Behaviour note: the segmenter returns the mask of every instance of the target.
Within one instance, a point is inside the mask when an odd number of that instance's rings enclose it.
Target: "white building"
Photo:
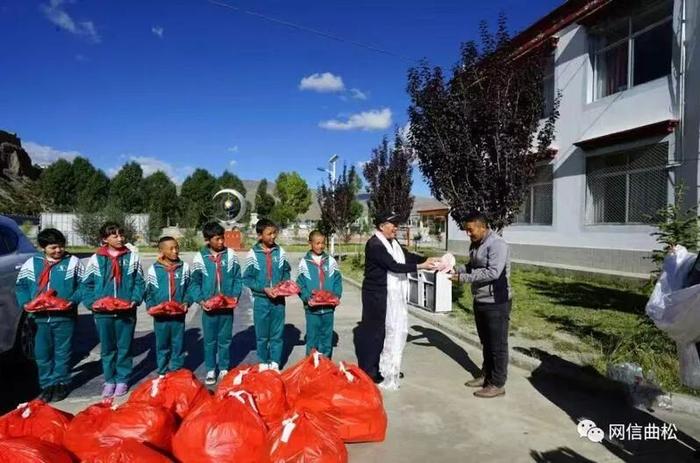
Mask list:
[[[557,88],[562,95],[555,143],[556,155],[551,162],[540,166],[526,206],[515,224],[505,230],[503,234],[512,247],[514,260],[608,272],[646,274],[654,267],[648,257],[656,245],[648,216],[672,201],[676,182],[682,180],[687,187],[686,198],[689,206],[698,205],[699,195],[700,44],[697,37],[700,20],[700,0],[569,0],[513,39],[523,49],[539,46],[550,46],[553,53],[552,72],[544,83],[551,96]],[[464,254],[467,246],[465,234],[451,220],[448,233],[450,250]]]

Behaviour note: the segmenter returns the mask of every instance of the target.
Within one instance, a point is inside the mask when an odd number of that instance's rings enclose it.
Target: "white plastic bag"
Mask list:
[[[677,348],[678,350],[681,382],[685,385],[696,389],[700,389],[700,357],[695,343],[682,345],[679,343]]]

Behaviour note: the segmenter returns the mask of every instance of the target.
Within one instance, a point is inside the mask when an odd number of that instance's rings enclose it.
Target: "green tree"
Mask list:
[[[295,221],[298,216],[307,212],[311,204],[311,193],[305,180],[296,172],[284,172],[278,175],[275,186],[275,193],[280,202],[274,206],[272,212],[273,220],[279,221],[280,226],[285,227],[290,223]]]
[[[660,274],[664,259],[669,250],[677,245],[681,245],[685,247],[690,251],[696,251],[698,247],[698,218],[697,207],[685,208],[684,201],[686,187],[679,183],[675,189],[674,202],[659,210],[653,218],[656,221],[657,231],[651,234],[662,247],[653,251],[652,255],[652,259],[658,267],[657,273]]]
[[[144,179],[143,184],[146,206],[145,210],[149,215],[149,239],[154,242],[160,235],[162,228],[169,224],[173,224],[177,222],[179,215],[179,200],[175,183],[162,171],[157,171]]]
[[[321,220],[319,226],[327,237],[334,233],[341,233],[346,243],[352,237],[351,226],[361,215],[363,211],[363,207],[356,199],[358,185],[357,180],[358,175],[353,165],[349,171],[346,164],[341,174],[334,180],[329,176],[326,183],[322,184],[318,191],[318,201],[321,212]]]
[[[260,181],[257,189],[255,199],[255,210],[259,217],[268,217],[270,214],[275,204],[275,200],[273,196],[268,193],[268,183],[266,179]]]
[[[213,217],[214,204],[212,199],[214,194],[218,191],[217,179],[206,170],[201,168],[195,170],[191,175],[186,178],[182,185],[180,195],[184,214],[183,218],[187,226],[198,228]]]
[[[143,171],[140,165],[134,161],[124,164],[116,176],[112,179],[110,187],[110,204],[118,209],[127,213],[142,213],[145,209],[145,197],[143,187]]]
[[[59,159],[47,167],[43,170],[39,179],[39,189],[44,202],[53,210],[57,212],[68,212],[73,211],[76,205],[77,195],[77,179],[74,173],[72,163],[64,159]]]
[[[103,208],[109,197],[109,190],[110,184],[109,179],[103,171],[95,169],[85,177],[77,197],[77,209],[82,212],[96,212]]]
[[[76,231],[85,242],[93,246],[98,246],[102,244],[99,234],[99,230],[106,221],[113,221],[119,223],[124,227],[125,235],[128,242],[133,242],[134,238],[136,234],[134,225],[132,221],[128,220],[124,212],[113,205],[109,205],[98,212],[90,213],[82,212],[77,214],[75,225]]]

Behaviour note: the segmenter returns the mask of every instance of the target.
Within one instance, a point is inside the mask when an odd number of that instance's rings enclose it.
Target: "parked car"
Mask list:
[[[14,349],[21,359],[33,359],[35,325],[17,305],[15,294],[15,284],[18,273],[23,263],[35,253],[36,249],[14,221],[0,214],[0,354]]]

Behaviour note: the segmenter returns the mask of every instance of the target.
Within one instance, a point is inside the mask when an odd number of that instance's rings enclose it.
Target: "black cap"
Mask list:
[[[399,226],[399,217],[393,212],[384,212],[376,214],[374,223],[378,228],[381,224],[389,222],[395,225]]]

